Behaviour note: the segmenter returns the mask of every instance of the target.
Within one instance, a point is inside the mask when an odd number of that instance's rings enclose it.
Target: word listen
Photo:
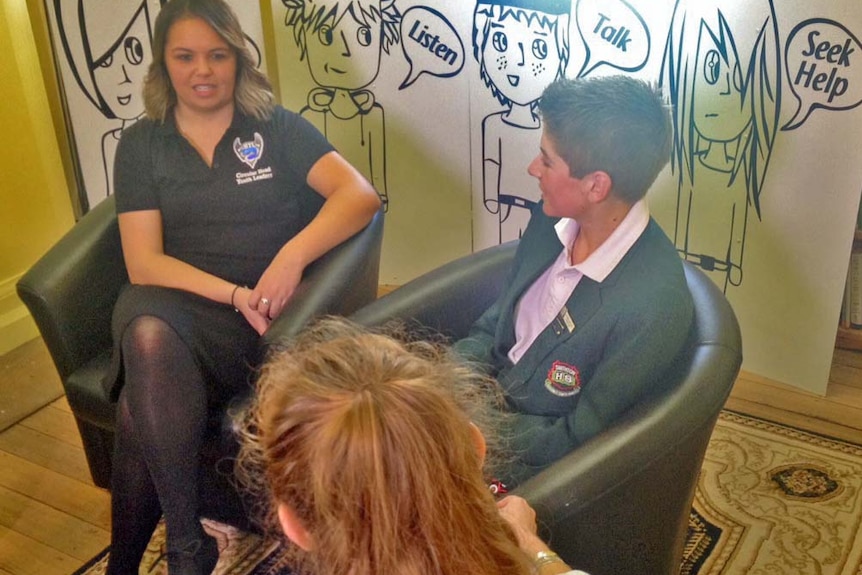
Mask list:
[[[834,44],[828,41],[816,42],[816,38],[821,33],[815,29],[808,36],[808,48],[802,51],[802,56],[813,57],[817,62],[802,61],[794,83],[819,92],[828,93],[828,102],[830,103],[837,97],[841,96],[848,90],[849,82],[846,78],[838,75],[840,67],[846,68],[850,66],[850,56],[856,49],[851,47],[851,41],[849,37],[844,44]],[[834,64],[830,70],[818,72],[818,62],[822,64],[822,69],[827,67],[825,63]]]
[[[428,25],[422,25],[421,21],[417,20],[412,27],[408,35],[413,40],[423,47],[428,49],[428,51],[451,66],[455,65],[458,59],[458,53],[440,41],[440,35],[431,35]],[[420,30],[420,24],[423,28]]]
[[[628,45],[631,40],[629,36],[630,30],[624,26],[617,28],[610,25],[604,25],[612,19],[604,14],[599,13],[600,19],[592,32],[599,34],[602,39],[608,42],[621,51],[627,52]]]

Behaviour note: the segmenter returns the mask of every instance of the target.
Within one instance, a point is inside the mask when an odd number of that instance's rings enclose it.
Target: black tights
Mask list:
[[[190,542],[205,537],[198,518],[198,473],[200,453],[207,421],[207,390],[199,368],[187,346],[168,324],[154,316],[139,316],[130,323],[121,339],[126,381],[119,397],[112,479],[112,540],[107,575],[137,574],[141,558],[163,509],[167,530],[168,549],[180,549]]]

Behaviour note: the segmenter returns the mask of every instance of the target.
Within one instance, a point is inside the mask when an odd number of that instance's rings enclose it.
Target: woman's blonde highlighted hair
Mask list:
[[[518,547],[512,531],[499,514],[484,477],[470,421],[480,421],[492,383],[451,357],[444,346],[369,332],[343,320],[327,319],[306,331],[287,348],[270,356],[262,368],[254,405],[246,414],[239,472],[245,483],[264,492],[270,527],[280,534],[275,515],[278,504],[287,504],[311,536],[314,546],[308,553],[293,545],[290,567],[299,573],[370,575],[386,574],[497,575],[530,573],[531,561]]]
[[[269,119],[275,104],[271,84],[265,75],[257,69],[240,24],[235,14],[223,0],[170,0],[160,11],[155,22],[153,38],[153,56],[143,88],[144,103],[147,117],[163,123],[177,102],[176,94],[171,84],[165,62],[165,48],[170,27],[177,21],[184,18],[201,18],[233,49],[237,59],[237,74],[234,96],[235,104],[241,113],[259,120]]]

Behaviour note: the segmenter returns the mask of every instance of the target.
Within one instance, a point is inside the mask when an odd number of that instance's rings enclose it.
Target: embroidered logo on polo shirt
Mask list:
[[[251,168],[251,171],[236,173],[236,184],[241,185],[248,184],[256,181],[272,179],[274,176],[271,165],[255,169],[256,165],[263,155],[264,145],[263,137],[259,133],[255,132],[253,141],[242,142],[239,137],[235,138],[233,145],[233,149],[238,159]]]
[[[579,393],[581,388],[581,378],[579,370],[574,366],[559,361],[555,361],[552,365],[548,373],[545,383],[546,389],[556,396],[563,397],[570,397]]]
[[[259,133],[255,132],[253,141],[242,142],[238,136],[233,143],[233,148],[235,153],[238,158],[252,169],[254,169],[257,162],[263,154],[264,144],[263,138]]]

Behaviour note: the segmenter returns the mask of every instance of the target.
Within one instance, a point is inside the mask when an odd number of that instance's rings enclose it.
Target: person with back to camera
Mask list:
[[[537,537],[534,512],[522,498],[508,497],[496,503],[481,471],[487,443],[475,420],[482,424],[494,382],[465,366],[442,345],[369,332],[349,322],[330,318],[317,323],[264,362],[253,404],[242,419],[243,438],[237,473],[250,490],[262,497],[265,525],[270,533],[295,543],[286,547],[290,572],[311,575],[467,575],[586,574],[572,570]]]
[[[114,310],[114,375],[104,381],[110,396],[118,400],[115,455],[113,460],[111,548],[107,571],[111,575],[135,572],[162,511],[166,522],[168,571],[172,575],[210,574],[219,558],[216,542],[203,531],[198,515],[197,471],[208,413],[248,386],[252,368],[258,361],[259,337],[282,311],[299,282],[305,266],[364,227],[381,206],[375,190],[304,119],[275,105],[269,81],[255,68],[236,17],[223,0],[171,0],[161,9],[154,26],[153,60],[143,87],[147,117],[124,132],[116,157],[115,192],[123,253],[131,283],[121,293]]]
[[[669,158],[671,131],[669,114],[659,94],[648,83],[620,75],[589,79],[560,79],[546,87],[538,107],[544,121],[540,152],[527,169],[538,181],[542,196],[519,243],[507,284],[494,304],[475,323],[467,336],[454,344],[456,352],[498,379],[513,416],[506,432],[517,457],[497,472],[507,487],[514,487],[611,425],[625,411],[662,384],[664,375],[685,343],[693,319],[693,306],[680,259],[672,243],[650,216],[644,197]]]

